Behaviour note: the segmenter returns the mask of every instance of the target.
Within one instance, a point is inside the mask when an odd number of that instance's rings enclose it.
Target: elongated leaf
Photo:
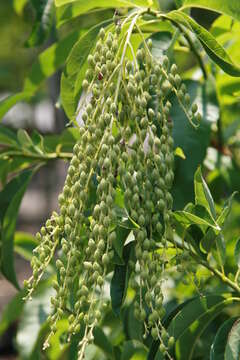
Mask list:
[[[2,100],[0,102],[0,121],[6,113],[15,105],[19,102],[22,101],[29,100],[31,96],[31,95],[25,92],[21,92],[13,95],[10,95]]]
[[[113,347],[111,343],[108,338],[100,327],[95,327],[93,332],[94,340],[94,344],[98,346],[108,357],[110,359],[114,359],[114,356]]]
[[[136,7],[140,6],[146,7],[148,6],[147,1],[143,0],[118,0],[114,1],[114,5],[111,5],[111,7]],[[85,7],[87,9],[88,5],[86,5],[86,1],[84,0],[55,0],[55,4],[57,7],[62,6],[66,4],[73,3],[81,3],[83,8]],[[108,0],[99,0],[101,1],[95,0],[90,0],[89,3],[91,3],[91,7],[93,8],[102,7],[106,7],[110,5]],[[89,9],[82,11],[85,12],[89,10]],[[155,3],[154,1],[153,6]]]
[[[17,133],[17,137],[19,142],[21,146],[27,148],[25,147],[29,147],[33,146],[33,145],[32,141],[30,137],[26,131],[27,130],[21,129],[19,129]]]
[[[216,254],[213,248],[213,254],[215,258],[215,259],[222,268],[225,263],[226,259],[226,247],[224,237],[222,233],[219,233],[215,240],[216,244]]]
[[[240,320],[237,320],[234,324],[229,334],[227,343],[225,353],[224,355],[226,360],[230,360],[239,359],[240,357]]]
[[[114,313],[118,316],[120,315],[120,311],[125,298],[128,285],[128,281],[130,273],[128,262],[130,256],[133,249],[134,243],[132,242],[124,246],[123,257],[125,264],[123,265],[115,265],[114,273],[113,277],[111,281],[110,292],[112,307]]]
[[[228,338],[228,335],[233,325],[237,318],[230,318],[222,324],[222,325],[217,332],[217,333],[212,344],[210,354],[210,360],[224,360],[224,354]]]
[[[23,11],[26,4],[27,4],[28,0],[13,0],[13,7],[17,14],[20,15],[21,15]]]
[[[193,357],[193,355],[196,344],[197,341],[210,322],[226,307],[240,300],[239,298],[228,298],[218,302],[214,305],[207,308],[205,312],[198,317],[195,317],[194,321],[192,321],[191,325],[184,330],[184,331],[180,336],[176,344],[176,359],[182,359],[191,360]],[[191,344],[191,346],[186,346],[187,344]]]
[[[207,227],[211,227],[216,230],[220,230],[220,229],[217,225],[212,222],[211,223],[189,212],[183,211],[175,211],[174,214],[175,219],[181,223],[187,226],[190,226],[191,224],[202,225]]]
[[[37,60],[33,65],[31,70],[24,83],[24,87],[22,92],[10,96],[0,102],[0,121],[6,113],[19,101],[28,100],[33,96],[45,80],[56,72],[64,63],[73,45],[77,40],[79,36],[79,32],[73,32],[59,42],[54,44],[40,54]]]
[[[25,303],[21,320],[18,327],[18,331],[16,339],[17,347],[20,357],[26,359],[37,359],[35,358],[31,356],[34,349],[39,336],[39,332],[42,326],[50,312],[50,303],[49,298],[54,294],[54,290],[51,287],[51,279],[49,279],[43,283],[42,283],[32,301]]]
[[[173,189],[174,209],[181,210],[190,201],[194,202],[194,175],[198,167],[203,161],[206,155],[206,151],[210,142],[211,124],[217,121],[219,114],[219,108],[214,98],[216,94],[211,92],[212,85],[210,79],[202,85],[196,81],[186,81],[185,84],[191,97],[191,102],[196,102],[202,115],[202,120],[198,129],[194,129],[192,125],[187,121],[185,115],[180,108],[176,99],[175,98],[171,99],[173,105],[171,110],[170,115],[174,122],[173,131],[174,147],[180,147],[183,151],[186,157],[185,161],[179,157],[175,157],[175,177]]]
[[[206,52],[213,61],[223,70],[227,73],[232,76],[240,76],[240,67],[233,62],[225,50],[209,32],[190,17],[186,13],[179,11],[173,11],[167,14],[166,17],[171,20],[184,26],[196,34],[197,37],[203,46]]]
[[[162,324],[165,327],[163,328],[168,328],[171,322],[180,311],[188,304],[194,300],[195,300],[195,298],[191,298],[187,300],[173,308],[170,312],[165,315],[163,319]],[[159,338],[158,340],[153,340],[148,355],[147,360],[151,360],[155,359],[155,355],[157,354],[160,343],[160,342]]]
[[[238,267],[240,268],[240,239],[238,239],[236,243],[234,251],[234,255],[235,261]]]
[[[14,235],[16,224],[18,212],[22,198],[33,173],[32,171],[26,171],[19,175],[17,179],[13,179],[14,183],[18,182],[19,186],[16,193],[7,193],[6,195],[9,199],[9,204],[6,208],[4,215],[2,219],[1,242],[1,264],[2,272],[7,279],[16,287],[19,288],[14,266]],[[5,189],[4,192],[8,191]],[[7,187],[10,188],[10,185]]]
[[[233,200],[237,192],[234,192],[227,201],[224,205],[224,206],[217,220],[218,225],[221,227],[223,226],[229,215],[231,210]]]
[[[178,312],[171,322],[168,328],[169,333],[174,336],[176,340],[180,337],[189,326],[199,317],[211,308],[225,300],[224,296],[216,295],[211,295],[205,296],[195,298],[195,299],[185,306],[184,306],[182,310]]]
[[[54,0],[31,0],[31,2],[35,11],[36,15],[33,27],[32,32],[26,44],[31,47],[40,45],[47,39],[51,29],[53,23],[54,5]]]
[[[28,233],[20,232],[16,232],[14,238],[14,251],[21,256],[27,260],[30,261],[33,255],[33,251],[34,249],[38,244],[38,243],[35,237]]]
[[[38,59],[33,65],[30,73],[26,79],[24,85],[24,92],[30,93],[34,93],[46,78],[47,78],[56,72],[64,63],[73,45],[79,37],[79,32],[74,32],[69,35],[59,42],[54,44],[39,55]]]
[[[6,127],[7,126],[0,125],[0,144],[3,145],[8,145],[16,147],[18,144],[16,133],[12,130]]]
[[[6,331],[11,324],[19,318],[22,312],[24,304],[23,298],[25,294],[25,290],[22,290],[16,294],[10,301],[3,310],[1,317],[0,326],[0,336]]]
[[[207,253],[211,250],[214,245],[216,237],[216,235],[213,229],[211,228],[210,227],[204,236],[201,240],[201,248]]]
[[[121,356],[121,360],[129,360],[133,359],[133,355],[135,359],[135,355],[136,357],[136,359],[142,360],[146,359],[147,349],[142,342],[135,340],[131,340],[126,342],[125,343],[123,349],[122,355]]]
[[[195,204],[199,204],[208,209],[209,213],[212,215],[213,219],[216,219],[216,213],[215,209],[214,202],[209,189],[203,177],[202,176],[200,167],[199,167],[195,174],[194,179],[195,199]]]
[[[217,12],[228,15],[240,21],[240,4],[238,0],[181,0],[182,2],[182,7],[184,8],[191,7],[195,7],[208,9]]]

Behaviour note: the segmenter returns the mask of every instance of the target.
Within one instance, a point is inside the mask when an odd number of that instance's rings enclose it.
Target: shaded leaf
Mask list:
[[[95,327],[93,332],[94,340],[94,344],[100,348],[108,357],[110,359],[114,359],[114,356],[113,347],[111,343],[103,331],[100,327]]]
[[[5,307],[2,312],[0,324],[0,336],[6,331],[11,324],[19,318],[22,312],[24,305],[24,303],[23,298],[25,294],[25,290],[22,290],[16,294],[9,302]]]
[[[197,317],[195,313],[191,320],[191,324],[181,333],[176,344],[176,359],[182,359],[191,360],[193,357],[193,355],[196,344],[197,341],[210,322],[220,313],[221,313],[224,308],[236,302],[240,301],[240,298],[231,298],[225,299],[222,297],[217,303],[213,304],[206,303],[206,308],[204,312]],[[187,346],[187,344],[191,344],[191,346]],[[188,313],[187,316],[191,316]],[[173,329],[173,330],[175,334],[175,329]],[[192,304],[191,302],[189,306]]]
[[[212,249],[212,253],[216,261],[222,268],[225,263],[226,259],[226,247],[224,237],[222,233],[221,233],[217,235],[215,240],[216,248],[214,248]]]
[[[224,352],[226,347],[228,336],[229,333],[233,325],[236,320],[236,318],[230,318],[221,325],[217,332],[211,347],[210,356],[210,360],[224,360]]]
[[[239,359],[240,357],[240,320],[237,320],[233,325],[233,326],[228,336],[228,339],[224,355],[226,360],[232,360]]]
[[[195,300],[195,298],[191,298],[176,306],[170,312],[165,315],[163,319],[162,324],[165,327],[163,328],[168,328],[171,322],[180,311],[188,304],[194,300]],[[158,350],[160,344],[160,340],[159,339],[157,340],[153,340],[148,355],[147,360],[151,360],[155,359],[155,355],[157,354],[157,351],[159,355],[162,355]]]
[[[38,243],[35,237],[32,235],[28,233],[22,232],[16,232],[14,238],[14,251],[25,259],[30,261],[33,255],[33,252],[34,248],[38,245]]]
[[[240,238],[239,238],[236,243],[234,251],[234,256],[236,264],[237,264],[238,268],[240,268]]]
[[[31,0],[31,4],[32,4],[35,11],[36,15],[31,35],[30,36],[26,43],[26,45],[32,47],[40,45],[48,38],[53,23],[54,5],[54,0]]]
[[[128,265],[128,261],[132,251],[135,244],[131,242],[124,247],[123,257],[125,264],[123,265],[115,265],[113,277],[111,281],[110,290],[110,294],[113,312],[118,316],[120,315],[120,310],[125,298],[128,285],[128,281],[130,273],[130,270]]]
[[[16,339],[17,347],[20,357],[29,359],[34,360],[34,357],[31,356],[33,351],[35,351],[36,344],[39,343],[39,333],[50,312],[50,297],[55,293],[51,286],[51,279],[49,279],[41,284],[38,289],[32,301],[28,301],[24,306],[22,316],[18,327],[18,331]]]
[[[232,204],[234,198],[237,193],[238,192],[234,192],[227,201],[224,205],[224,206],[217,220],[218,225],[221,227],[223,226],[229,215],[231,210]]]
[[[32,141],[30,137],[26,131],[27,130],[22,129],[19,129],[17,133],[17,137],[20,144],[22,148],[31,147],[33,145]]]
[[[196,102],[202,115],[202,120],[198,129],[194,129],[190,123],[186,119],[185,115],[179,106],[178,102],[175,98],[171,99],[172,105],[170,115],[173,120],[174,124],[173,128],[174,148],[180,147],[183,151],[186,157],[185,161],[179,157],[175,157],[175,172],[174,183],[172,191],[174,202],[174,209],[178,209],[180,210],[189,202],[194,200],[194,175],[198,167],[203,161],[206,155],[206,151],[210,141],[210,134],[211,124],[217,121],[219,114],[219,109],[215,101],[212,96],[211,89],[212,87],[210,81],[206,82],[202,85],[196,81],[186,81],[185,84],[191,97],[191,102]],[[216,96],[215,92],[213,95]]]
[[[1,267],[3,275],[16,287],[19,288],[14,266],[14,235],[18,213],[22,198],[30,181],[34,171],[25,171],[16,178],[12,180],[10,184],[0,193],[0,198],[6,201],[4,208],[2,209],[1,218],[2,225],[1,234]],[[15,189],[16,186],[18,186],[16,192],[8,192],[9,189]]]
[[[209,253],[214,245],[215,244],[216,234],[212,228],[209,228],[205,235],[204,236],[201,241],[201,248],[207,253]]]
[[[134,358],[141,360],[142,360],[146,359],[147,351],[147,350],[143,343],[139,341],[135,340],[129,340],[131,341],[126,341],[124,344],[123,351],[121,356],[121,360],[130,360]]]
[[[25,92],[19,92],[19,93],[12,95],[10,95],[0,101],[0,121],[6,113],[15,105],[19,102],[22,101],[26,101],[30,99],[32,95]]]

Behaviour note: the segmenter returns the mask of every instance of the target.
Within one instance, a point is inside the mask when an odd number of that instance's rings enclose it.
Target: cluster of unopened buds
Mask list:
[[[169,65],[169,59],[165,55],[160,62],[151,55],[152,41],[143,39],[142,47],[129,59],[123,55],[121,26],[117,24],[112,33],[101,28],[94,52],[88,56],[88,69],[82,85],[83,93],[81,100],[82,118],[83,126],[79,127],[80,138],[74,147],[72,157],[63,189],[59,197],[60,214],[54,213],[37,235],[39,244],[32,259],[33,276],[25,283],[29,298],[41,279],[44,272],[56,254],[57,279],[54,283],[56,294],[51,300],[53,310],[48,320],[51,330],[49,337],[56,332],[58,321],[65,316],[69,319],[69,340],[84,327],[83,336],[79,344],[79,359],[83,359],[86,346],[92,339],[94,328],[101,319],[105,302],[103,298],[103,289],[114,255],[114,245],[117,235],[116,228],[118,221],[116,209],[116,192],[123,194],[125,210],[129,218],[135,226],[133,232],[135,243],[134,260],[128,260],[131,273],[129,284],[136,292],[134,303],[134,315],[144,324],[145,334],[151,333],[153,339],[160,339],[160,351],[170,358],[168,350],[174,343],[174,338],[169,336],[162,324],[164,313],[162,288],[163,274],[166,266],[164,253],[168,248],[168,243],[172,241],[172,209],[173,199],[170,191],[174,178],[174,154],[172,132],[173,123],[169,115],[171,107],[170,94],[175,94],[181,106],[192,123],[200,121],[196,105],[190,106],[190,97],[177,72],[177,65]],[[45,347],[49,346],[47,338]]]

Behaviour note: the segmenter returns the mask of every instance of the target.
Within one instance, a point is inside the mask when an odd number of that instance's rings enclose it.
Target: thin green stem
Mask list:
[[[17,151],[10,151],[5,154],[3,153],[2,155],[5,157],[22,157],[30,159],[46,161],[60,159],[71,159],[72,157],[72,153],[64,152],[58,152],[47,154],[46,153],[42,155],[29,152],[24,152],[26,151],[21,152]]]

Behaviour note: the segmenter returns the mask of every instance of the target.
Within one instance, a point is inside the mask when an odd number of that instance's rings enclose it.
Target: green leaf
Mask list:
[[[226,202],[217,220],[218,225],[221,227],[223,226],[229,215],[232,207],[232,203],[234,198],[237,193],[238,192],[234,192]]]
[[[191,102],[196,102],[202,115],[202,120],[197,130],[188,122],[175,97],[171,98],[172,106],[170,115],[173,120],[174,124],[173,128],[174,148],[180,147],[183,151],[186,157],[185,161],[179,157],[175,157],[175,174],[174,183],[172,191],[174,202],[174,209],[182,210],[187,202],[193,202],[194,198],[194,175],[198,167],[203,161],[206,155],[206,151],[210,142],[210,134],[211,124],[217,121],[219,114],[219,109],[214,98],[216,96],[215,89],[213,95],[211,92],[212,85],[209,80],[202,85],[196,81],[188,81],[184,82],[191,97]]]
[[[221,325],[217,332],[211,347],[210,356],[210,360],[224,360],[224,353],[226,346],[228,338],[229,333],[233,325],[237,318],[230,318]]]
[[[173,214],[176,220],[185,225],[185,226],[189,226],[193,224],[205,226],[203,227],[210,227],[214,229],[215,230],[219,231],[220,229],[217,224],[216,224],[213,222],[210,223],[210,222],[204,219],[189,212],[185,211],[175,211]]]
[[[24,303],[23,298],[25,294],[25,290],[22,290],[16,294],[4,308],[2,312],[0,324],[0,336],[7,330],[9,326],[19,318],[22,312],[24,305]]]
[[[69,53],[79,36],[79,32],[73,32],[67,36],[57,43],[54,44],[40,54],[37,60],[33,65],[30,73],[26,79],[24,85],[24,92],[32,94],[36,91],[46,78],[50,77],[53,74],[63,65]]]
[[[3,275],[17,288],[19,288],[14,266],[14,235],[18,213],[22,198],[30,181],[34,171],[25,171],[16,178],[12,180],[10,184],[0,193],[0,199],[8,198],[6,207],[6,204],[2,210],[3,212],[1,219],[2,220],[1,239],[1,267]],[[18,185],[16,192],[8,192],[9,189],[17,187],[15,186]]]
[[[32,147],[33,145],[32,141],[30,137],[26,131],[27,130],[21,129],[19,129],[17,133],[17,137],[20,144],[23,148],[25,148]]]
[[[18,15],[22,15],[22,13],[25,7],[28,2],[28,0],[13,0],[13,7],[16,12]]]
[[[79,37],[79,32],[73,32],[57,43],[54,44],[41,53],[36,61],[33,65],[31,70],[29,74],[25,79],[23,91],[17,94],[12,95],[1,101],[0,102],[0,121],[3,117],[17,102],[25,100],[27,101],[34,95],[45,80],[56,72],[64,63],[73,45]]]
[[[177,8],[180,8],[182,6],[183,0],[175,0],[175,1]]]
[[[146,0],[118,0],[114,1],[114,5],[110,6],[114,8],[119,7],[146,7],[148,6],[146,2]],[[77,3],[81,4],[83,9],[85,7],[86,10],[83,10],[83,13],[89,11],[88,6],[85,0],[55,0],[55,4],[57,7],[72,3]],[[104,7],[109,7],[109,1],[107,0],[102,0],[98,1],[94,0],[90,0],[87,2],[91,4],[91,8]]]
[[[130,257],[133,250],[134,244],[135,243],[131,242],[124,247],[123,256],[123,257],[125,264],[123,265],[115,265],[113,277],[111,281],[110,290],[110,294],[113,312],[118,316],[120,315],[120,311],[125,298],[128,285],[128,281],[130,273],[129,267],[128,264],[129,257]]]
[[[1,145],[5,145],[17,147],[18,145],[17,137],[14,131],[8,128],[4,125],[0,125],[0,143]]]
[[[236,243],[234,251],[234,256],[236,264],[237,264],[238,268],[240,268],[240,238],[239,238]]]
[[[38,46],[44,43],[44,42],[48,37],[50,33],[53,24],[54,6],[54,0],[31,0],[31,4],[32,4],[36,14],[34,23],[31,35],[30,36],[26,43],[27,46],[31,47]]]
[[[34,248],[38,245],[38,243],[35,237],[32,235],[28,233],[22,232],[16,232],[14,238],[14,251],[25,259],[29,261],[31,260],[33,253]]]
[[[41,283],[32,301],[28,301],[24,306],[23,312],[18,326],[18,330],[16,340],[18,352],[20,357],[24,359],[29,359],[34,360],[35,358],[31,356],[34,349],[38,340],[39,334],[43,324],[46,320],[50,312],[50,297],[54,295],[54,291],[51,286],[52,279],[48,279],[46,282]]]
[[[207,208],[210,214],[212,215],[213,219],[216,219],[216,214],[214,202],[209,189],[203,177],[201,172],[201,168],[199,167],[195,174],[194,179],[195,199],[195,203]]]
[[[164,328],[168,328],[171,322],[180,311],[188,304],[194,300],[195,300],[195,298],[191,298],[174,307],[170,312],[165,315],[162,321],[162,324]],[[155,356],[158,351],[158,355],[162,355],[161,354],[158,350],[160,344],[160,340],[159,339],[157,340],[153,340],[152,344],[151,345],[150,350],[148,354],[147,360],[151,360],[155,359]],[[161,359],[162,360],[162,357],[160,357]]]
[[[229,334],[224,356],[225,360],[232,360],[239,359],[240,357],[240,320],[237,320],[234,324]]]
[[[214,245],[215,244],[216,234],[212,228],[209,228],[204,236],[201,240],[201,248],[206,252],[204,253],[209,253]]]
[[[123,256],[123,251],[125,242],[131,230],[127,228],[119,226],[117,226],[114,231],[116,232],[116,239],[117,240],[113,241],[113,245],[114,249],[117,253],[117,254],[121,260]]]
[[[228,15],[240,21],[240,4],[238,0],[182,0],[182,8],[193,7],[203,8],[207,9],[212,10],[215,12],[217,12]]]
[[[121,360],[129,360],[133,359],[140,360],[145,360],[146,358],[147,353],[147,349],[143,343],[139,341],[135,340],[125,341],[123,348],[123,351],[121,356]]]
[[[111,343],[108,338],[100,327],[95,327],[93,331],[94,340],[94,344],[97,346],[107,355],[108,359],[114,359],[114,356],[113,347]]]
[[[225,50],[217,41],[214,36],[185,13],[180,11],[172,11],[166,15],[166,17],[176,23],[183,25],[194,33],[200,41],[206,52],[209,56],[221,69],[227,73],[232,76],[240,76],[240,68],[238,65],[234,64],[230,57]]]
[[[70,2],[62,6],[57,8],[57,17],[58,27],[62,25],[67,21],[77,17],[90,11],[94,9],[111,9],[119,7],[133,7],[137,5],[130,1],[119,0],[115,1],[114,2],[114,3],[107,0],[87,0],[89,1],[81,0],[76,0],[78,1]]]
[[[215,240],[216,248],[214,248],[212,249],[212,253],[217,263],[222,267],[224,266],[226,259],[226,247],[224,237],[222,233],[221,233],[217,235]]]
[[[177,147],[174,152],[175,155],[185,160],[186,158],[186,157],[183,151],[180,147]]]
[[[232,298],[224,299],[222,296],[217,303],[209,304],[206,296],[206,301],[205,303],[206,307],[204,312],[200,316],[196,316],[196,311],[191,320],[191,324],[186,328],[182,331],[179,337],[177,335],[178,340],[176,343],[176,359],[180,359],[189,360],[193,359],[193,355],[196,344],[199,338],[203,332],[207,327],[212,320],[220,313],[221,313],[224,308],[236,302],[240,301],[240,298]],[[186,314],[186,316],[190,316],[190,314]],[[173,331],[175,335],[175,327]],[[187,346],[187,344],[191,344],[191,346]],[[193,305],[191,302],[189,306]],[[183,311],[187,309],[186,307]]]
[[[29,100],[31,97],[31,95],[25,92],[21,92],[13,95],[10,95],[2,100],[0,102],[0,121],[6,113],[15,105],[19,102],[22,101]]]

